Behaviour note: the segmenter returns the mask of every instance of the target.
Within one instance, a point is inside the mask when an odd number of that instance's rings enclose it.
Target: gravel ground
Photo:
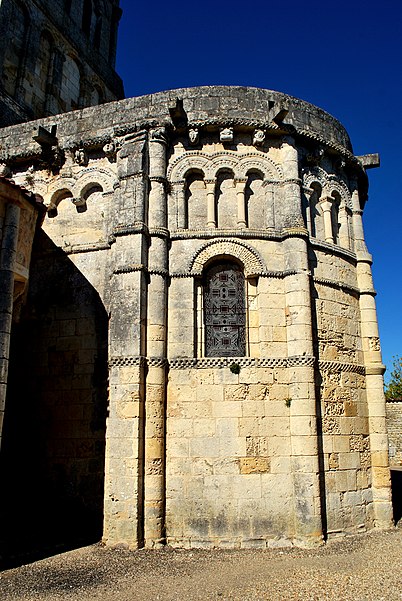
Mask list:
[[[82,548],[14,569],[0,573],[0,601],[37,601],[92,600],[105,601],[206,600],[215,599],[247,601],[263,600],[278,601],[295,600],[402,601],[402,527],[396,529],[385,533],[370,533],[331,542],[316,550],[289,549],[283,550],[174,550],[167,548],[159,551],[112,549],[96,545]]]

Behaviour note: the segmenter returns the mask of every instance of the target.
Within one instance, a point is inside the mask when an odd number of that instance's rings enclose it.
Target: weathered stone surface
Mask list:
[[[99,302],[108,318],[109,408],[106,431],[105,542],[154,547],[166,542],[185,547],[268,545],[270,540],[285,539],[296,544],[320,544],[325,524],[328,535],[390,525],[389,477],[382,372],[369,256],[365,247],[360,215],[366,199],[367,178],[360,161],[352,155],[349,139],[341,125],[318,108],[274,91],[213,87],[177,90],[86,109],[77,115],[59,115],[54,120],[64,161],[53,173],[43,166],[31,137],[32,123],[0,131],[1,150],[16,182],[28,184],[43,196],[49,209],[44,229],[52,244],[43,253],[47,262],[62,257],[86,282],[71,277],[70,303],[56,305],[39,343],[59,378],[50,387],[51,374],[44,373],[46,395],[61,390],[72,396],[90,391],[99,343],[89,314]],[[177,122],[178,97],[188,118],[186,124]],[[46,285],[39,274],[33,282],[38,292]],[[49,130],[49,119],[40,123]],[[65,426],[67,439],[73,431]]]
[[[8,125],[110,101],[123,96],[122,82],[114,70],[117,28],[120,12],[118,0],[109,0],[93,7],[92,2],[67,2],[60,0],[43,0],[39,3],[33,1],[1,0],[0,5],[0,65],[2,69],[0,88],[0,127]],[[81,164],[85,163],[85,153],[77,154],[76,161]]]

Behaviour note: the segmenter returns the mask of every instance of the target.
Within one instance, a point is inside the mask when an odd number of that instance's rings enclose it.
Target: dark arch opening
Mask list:
[[[318,227],[318,221],[321,216],[319,209],[319,201],[321,197],[322,191],[322,187],[318,182],[314,182],[311,186],[312,192],[310,196],[310,211],[311,229],[311,233],[312,237],[317,237],[319,234]]]

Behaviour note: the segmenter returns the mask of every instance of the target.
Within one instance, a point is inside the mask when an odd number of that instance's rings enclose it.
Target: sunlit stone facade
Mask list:
[[[99,445],[106,438],[104,482],[104,541],[151,547],[166,543],[181,547],[260,547],[295,544],[312,545],[337,534],[391,526],[390,486],[381,358],[369,254],[364,241],[362,214],[367,195],[366,169],[379,161],[375,155],[355,157],[346,131],[334,118],[312,105],[277,92],[248,88],[207,87],[177,90],[118,102],[0,131],[1,156],[17,183],[25,183],[44,198],[48,211],[36,267],[32,276],[31,315],[42,344],[32,350],[32,365],[41,365],[38,404],[46,404],[60,427],[57,435],[49,429],[49,440],[64,440],[61,458],[66,479],[86,483],[92,459],[103,460]],[[60,259],[70,275],[62,284],[63,271],[55,268]],[[44,128],[32,139],[33,126]],[[89,453],[78,459],[85,442]]]

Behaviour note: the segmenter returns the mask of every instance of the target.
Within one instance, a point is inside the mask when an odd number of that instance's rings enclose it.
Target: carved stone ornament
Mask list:
[[[262,145],[264,143],[266,135],[264,130],[258,129],[257,128],[254,132],[253,141],[253,145],[258,146]]]
[[[227,127],[229,128],[224,128],[220,130],[220,141],[223,142],[233,142],[234,136],[234,132],[232,127]]]
[[[78,213],[81,213],[86,211],[87,209],[86,201],[85,199],[80,197],[75,197],[77,198],[71,198],[71,202],[73,203],[76,208]]]
[[[8,177],[11,175],[11,171],[9,167],[6,163],[2,162],[0,162],[0,176],[4,177]]]
[[[117,149],[116,144],[112,141],[107,143],[103,146],[103,151],[110,162],[114,162],[116,158]]]
[[[195,145],[198,143],[199,139],[199,130],[196,128],[191,128],[193,129],[189,129],[188,136],[189,134],[189,142],[191,145]]]
[[[314,149],[315,150],[311,153],[307,154],[306,159],[307,163],[311,165],[319,165],[324,155],[324,149],[321,147],[318,148]]]
[[[45,146],[42,146],[42,151],[40,160],[39,164],[41,168],[45,168],[50,170],[54,174],[58,173],[63,164],[65,159],[64,152],[58,145],[53,147]]]
[[[82,166],[86,166],[88,163],[88,157],[84,149],[80,148],[81,149],[76,150],[74,154],[74,162],[79,165]]]
[[[160,127],[162,128],[157,128],[153,130],[152,129],[150,133],[151,135],[151,141],[157,141],[166,143],[167,141],[165,128]]]
[[[346,163],[344,159],[343,158],[339,158],[335,163],[335,167],[340,171],[344,169],[346,165]]]

